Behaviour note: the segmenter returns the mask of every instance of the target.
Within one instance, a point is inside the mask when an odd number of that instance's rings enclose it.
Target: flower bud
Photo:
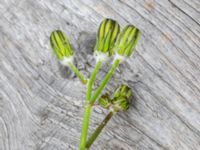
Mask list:
[[[67,37],[63,32],[59,30],[56,30],[52,32],[50,36],[50,44],[53,51],[57,58],[63,65],[67,65],[68,63],[72,61],[73,52],[71,48],[71,46]]]
[[[112,96],[112,100],[111,101],[112,105],[112,109],[117,112],[120,111],[124,111],[128,109],[129,107],[130,102],[132,94],[131,88],[129,88],[129,87],[125,85],[120,85],[122,86],[118,87]]]
[[[135,26],[131,25],[127,25],[122,31],[119,35],[117,39],[114,47],[114,51],[119,55],[121,56],[128,57],[132,54],[133,50],[133,49],[136,45],[140,36],[140,31]]]
[[[112,53],[112,49],[114,45],[116,39],[119,33],[120,29],[120,27],[118,23],[114,20],[106,18],[106,19],[103,20],[100,25],[98,31],[96,38],[96,43],[95,48],[94,50],[96,55],[101,54],[101,53],[106,54],[110,56]]]
[[[111,103],[110,102],[110,98],[108,93],[106,93],[100,97],[98,101],[98,104],[103,107],[103,108],[108,109]]]

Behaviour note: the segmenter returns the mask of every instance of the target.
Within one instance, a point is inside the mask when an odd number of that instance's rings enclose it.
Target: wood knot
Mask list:
[[[155,7],[155,5],[153,1],[145,1],[144,3],[144,7],[149,11],[153,11]]]

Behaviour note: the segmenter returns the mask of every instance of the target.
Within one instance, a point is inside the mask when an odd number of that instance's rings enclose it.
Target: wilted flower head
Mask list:
[[[116,21],[111,19],[105,18],[101,23],[99,27],[98,32],[96,38],[96,43],[95,48],[94,50],[97,55],[100,53],[108,53],[110,56],[112,53],[112,49],[114,45],[114,43],[118,35],[120,30],[120,26],[119,25]]]
[[[115,91],[112,96],[112,98],[125,97],[130,98],[132,94],[131,88],[126,85],[123,84],[119,86]]]
[[[122,31],[119,35],[116,41],[114,49],[117,54],[123,56],[128,57],[132,54],[133,50],[134,46],[135,47],[140,36],[140,31],[135,26],[131,25],[127,25]]]
[[[106,109],[108,109],[115,112],[124,111],[126,111],[129,107],[131,99],[132,93],[131,89],[127,86],[126,85],[122,85],[118,87],[112,95],[113,96],[109,96],[109,94],[107,93],[101,96],[98,101],[99,105]]]
[[[99,98],[98,103],[99,105],[106,109],[110,109],[109,108],[111,104],[111,102],[110,97],[108,93],[107,93],[103,95]]]
[[[129,106],[131,99],[132,93],[131,88],[125,85],[122,85],[118,87],[115,91],[112,97],[111,104],[112,102],[112,106],[114,110],[115,111],[124,111],[128,109],[129,107]]]
[[[67,37],[63,32],[59,30],[56,30],[52,32],[50,36],[50,44],[52,49],[58,60],[60,60],[64,65],[64,61],[66,64],[66,62],[71,61],[72,55],[73,57],[73,52],[71,48],[71,46]]]

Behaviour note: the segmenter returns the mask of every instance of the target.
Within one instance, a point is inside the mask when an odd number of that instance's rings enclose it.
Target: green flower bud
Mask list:
[[[119,33],[120,29],[120,27],[118,23],[114,20],[106,18],[106,19],[103,20],[100,25],[98,31],[96,38],[96,43],[95,48],[94,50],[97,55],[102,53],[111,55],[112,53],[112,49],[114,45],[116,39]]]
[[[103,107],[103,108],[108,109],[111,103],[110,100],[109,94],[107,93],[106,93],[100,97],[98,101],[98,104]]]
[[[120,111],[124,111],[128,109],[129,107],[130,102],[132,94],[131,88],[125,85],[121,85],[121,86],[117,88],[112,96],[112,100],[111,101],[112,105],[112,109],[117,112]]]
[[[119,35],[117,39],[115,44],[114,49],[117,54],[121,56],[128,57],[132,54],[133,50],[133,49],[136,45],[140,36],[140,31],[135,26],[131,25],[127,25],[122,31]]]
[[[50,36],[50,44],[53,51],[57,58],[63,65],[67,65],[68,63],[72,61],[73,52],[71,48],[71,46],[67,37],[63,32],[59,30],[56,30],[52,32]]]

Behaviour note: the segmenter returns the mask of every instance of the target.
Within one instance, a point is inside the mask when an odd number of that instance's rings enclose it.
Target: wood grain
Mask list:
[[[95,40],[95,33],[101,20],[106,16],[117,20],[121,26],[132,23],[142,31],[142,36],[132,57],[119,68],[106,89],[111,90],[121,83],[126,83],[131,86],[134,93],[133,102],[128,112],[114,116],[91,149],[98,150],[200,150],[200,0],[194,0],[82,0],[78,1],[74,0],[42,0],[38,1],[28,0],[0,0],[0,7],[0,121],[0,150],[74,150],[78,147],[82,119],[85,88],[67,68],[63,68],[54,58],[49,45],[49,34],[56,29],[62,29],[69,37],[76,54],[76,64],[84,75],[88,77],[94,65],[94,60],[92,56],[92,51]],[[89,131],[92,132],[107,112],[97,106],[94,106]],[[98,76],[97,85],[108,68],[105,64]]]

